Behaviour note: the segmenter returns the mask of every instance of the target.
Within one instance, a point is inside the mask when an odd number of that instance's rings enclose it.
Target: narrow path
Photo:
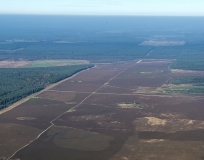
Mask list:
[[[38,92],[32,94],[16,102],[9,106],[4,109],[0,110],[0,115],[9,111],[13,109],[23,103],[24,103],[29,100],[29,99],[38,95],[45,91],[46,91],[64,82],[76,76],[80,73],[84,72],[85,71],[90,69],[88,68],[85,70],[83,70],[73,75],[72,76],[58,82],[50,85],[44,89]]]
[[[147,51],[146,57],[147,57],[153,52],[155,48],[153,48],[153,49],[148,52]]]
[[[10,160],[14,155],[15,157],[15,154],[31,144],[32,143],[38,139],[39,139],[39,137],[47,131],[53,126],[54,126],[54,123],[53,122],[68,112],[72,110],[74,110],[79,106],[85,101],[89,98],[94,94],[98,94],[96,92],[106,85],[111,81],[122,73],[126,71],[128,69],[136,65],[136,64],[141,62],[141,60],[139,60],[139,61],[133,64],[121,71],[110,79],[96,90],[89,95],[85,98],[82,101],[72,108],[64,112],[55,118],[51,121],[50,122],[51,125],[40,133],[36,138],[32,140],[27,144],[22,147],[12,154],[7,160]],[[49,89],[65,81],[75,76],[77,75],[75,75],[62,81],[60,81],[60,83],[57,83],[51,86],[50,86],[44,90],[37,94],[41,94],[40,93]]]

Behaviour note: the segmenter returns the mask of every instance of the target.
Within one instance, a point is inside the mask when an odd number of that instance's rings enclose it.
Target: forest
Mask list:
[[[1,87],[0,94],[0,109],[2,109],[15,102],[31,94],[39,91],[43,89],[50,84],[55,83],[63,79],[67,78],[80,71],[94,66],[92,65],[75,65],[71,66],[67,66],[51,67],[23,68],[0,68],[0,89]]]

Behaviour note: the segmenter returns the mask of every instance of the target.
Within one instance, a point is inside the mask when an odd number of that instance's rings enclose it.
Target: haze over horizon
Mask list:
[[[14,14],[49,15],[117,15],[140,16],[204,16],[204,0],[173,0],[169,1],[159,0],[142,0],[144,1],[136,0],[77,0],[63,0],[59,1],[55,0],[28,0],[30,1],[22,0],[17,1],[13,0],[2,0],[0,3],[0,14]]]

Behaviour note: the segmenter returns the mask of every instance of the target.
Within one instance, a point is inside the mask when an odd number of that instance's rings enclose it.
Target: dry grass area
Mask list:
[[[32,117],[18,117],[15,119],[23,121],[29,120],[28,121],[32,120],[36,120],[38,118]]]
[[[114,140],[114,137],[112,137],[101,134],[94,132],[87,131],[80,129],[70,128],[63,126],[53,126],[48,132],[48,137],[53,139],[54,143],[59,147],[67,148],[70,149],[74,149],[82,151],[101,151],[109,147],[109,142],[112,140]]]

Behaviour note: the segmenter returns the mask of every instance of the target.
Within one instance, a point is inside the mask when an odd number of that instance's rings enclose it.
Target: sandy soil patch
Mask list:
[[[0,61],[0,68],[16,68],[24,66],[29,64],[29,62],[25,61]]]
[[[40,60],[36,61],[0,61],[0,68],[10,68],[27,67],[48,67],[59,66],[76,65],[86,64],[90,64],[90,62],[86,60]]]
[[[155,143],[164,142],[164,139],[153,139],[149,140],[140,140],[146,143]]]
[[[173,73],[185,73],[183,74],[192,73],[199,73],[204,74],[204,71],[200,71],[188,70],[175,69],[171,69],[169,70]]]
[[[132,103],[123,103],[117,104],[118,107],[123,108],[131,108],[144,109],[150,107],[147,105],[139,102],[136,102]]]
[[[195,130],[204,129],[204,121],[195,120],[185,119],[170,119],[172,118],[165,119],[161,119],[154,117],[142,117],[144,118],[139,118],[134,121],[133,123],[135,126],[135,130],[138,131],[151,131],[164,132],[168,132],[173,133],[179,131],[186,131]]]
[[[24,121],[29,120],[36,120],[38,118],[30,117],[18,117],[15,119]]]
[[[165,126],[167,121],[165,120],[160,119],[155,117],[145,117],[148,121],[147,122],[149,125],[154,126],[160,125]]]
[[[170,113],[166,112],[168,113],[162,113],[158,116],[164,118],[178,119],[182,119],[186,116],[180,114],[174,113]]]
[[[154,94],[159,93],[155,90],[158,88],[152,87],[137,87],[136,91],[132,93],[139,94]]]
[[[149,41],[145,41],[138,45],[149,46],[172,46],[181,45],[185,45],[185,41],[174,41],[160,40],[147,40]]]

